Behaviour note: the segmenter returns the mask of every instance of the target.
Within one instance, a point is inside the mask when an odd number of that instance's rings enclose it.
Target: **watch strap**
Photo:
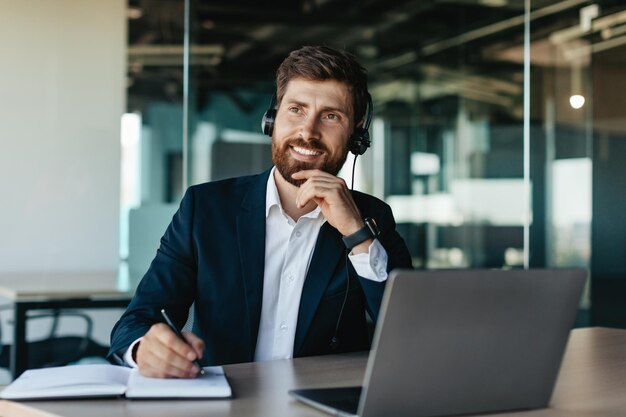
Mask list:
[[[342,238],[344,244],[348,250],[350,250],[361,243],[369,239],[377,238],[380,233],[376,224],[374,220],[370,218],[364,219],[365,224],[362,228],[351,234]]]

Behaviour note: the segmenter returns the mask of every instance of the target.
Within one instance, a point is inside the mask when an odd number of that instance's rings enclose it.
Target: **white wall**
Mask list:
[[[111,270],[117,268],[119,260],[118,252],[120,151],[120,119],[125,107],[125,77],[126,31],[125,0],[0,0],[0,273],[16,271]]]

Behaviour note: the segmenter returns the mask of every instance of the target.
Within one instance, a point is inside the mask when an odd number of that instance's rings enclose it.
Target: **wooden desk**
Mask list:
[[[0,401],[0,415],[4,417],[103,417],[172,417],[238,416],[273,417],[318,417],[326,415],[297,402],[287,395],[287,390],[294,388],[357,385],[361,383],[367,358],[365,354],[347,354],[225,366],[225,370],[236,396],[235,400],[195,401],[164,401],[98,400],[17,403],[8,401]],[[496,414],[489,416],[534,417],[621,417],[625,415],[626,405],[626,330],[588,328],[573,331],[550,408],[542,410]]]
[[[14,378],[20,375],[26,368],[27,361],[26,352],[26,315],[29,310],[54,309],[84,309],[125,308],[128,304],[132,295],[126,288],[118,288],[117,272],[76,272],[35,273],[24,273],[4,274],[0,275],[0,296],[8,299],[13,303],[14,317],[13,342],[11,354],[10,372]]]

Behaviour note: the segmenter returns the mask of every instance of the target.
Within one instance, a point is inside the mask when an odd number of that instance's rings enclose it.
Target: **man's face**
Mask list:
[[[313,81],[297,78],[288,83],[277,113],[272,139],[272,159],[282,177],[298,187],[305,181],[290,178],[293,173],[309,169],[319,169],[333,175],[337,174],[345,161],[348,152],[347,143],[353,127],[353,110],[351,94],[347,85],[334,80],[322,81]]]

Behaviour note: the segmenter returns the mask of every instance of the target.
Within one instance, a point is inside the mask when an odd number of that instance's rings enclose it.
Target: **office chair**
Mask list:
[[[97,357],[106,358],[108,347],[104,346],[93,340],[93,320],[83,312],[70,310],[55,309],[38,314],[27,316],[26,321],[45,319],[51,319],[51,325],[46,338],[26,343],[27,355],[27,369],[41,368],[66,365],[86,357]],[[72,317],[84,320],[85,324],[85,331],[83,335],[65,335],[61,336],[57,334],[60,320],[65,317]],[[11,350],[14,346],[0,344],[0,367],[9,368]],[[11,305],[0,306],[0,310],[10,309]],[[0,324],[0,341],[2,328]]]

